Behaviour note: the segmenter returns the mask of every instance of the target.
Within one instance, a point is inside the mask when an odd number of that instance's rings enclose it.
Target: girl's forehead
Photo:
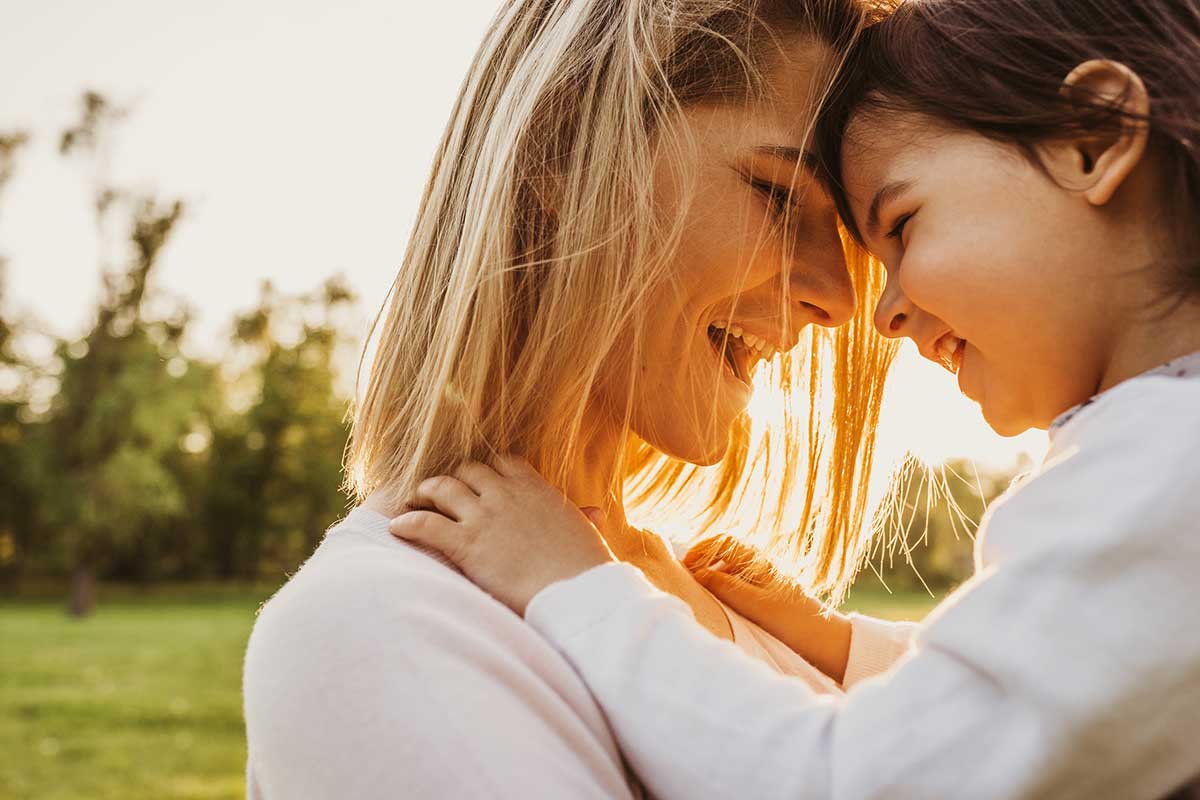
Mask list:
[[[850,193],[851,203],[857,202],[862,191],[881,182],[903,162],[916,142],[910,131],[884,124],[874,115],[859,115],[847,128],[842,145],[842,177]]]
[[[924,115],[904,111],[871,109],[854,114],[847,126],[841,149],[842,177],[847,184],[871,185],[897,179],[898,174],[920,171],[921,166],[945,151],[955,134],[945,125]]]

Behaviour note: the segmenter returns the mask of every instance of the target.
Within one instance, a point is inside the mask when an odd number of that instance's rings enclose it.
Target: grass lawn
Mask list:
[[[97,613],[83,621],[67,618],[61,602],[0,600],[0,797],[10,800],[185,798],[244,798],[245,747],[240,690],[242,656],[257,608],[272,589],[182,588],[141,593],[117,589],[102,590]],[[873,588],[853,593],[848,608],[893,618],[920,618],[934,601],[924,594],[889,594]]]
[[[0,754],[0,797],[48,800],[71,798],[243,798],[245,753],[240,690],[242,657],[256,609],[266,594],[244,591],[196,597],[104,598],[93,616],[80,621],[67,618],[62,603],[0,601]]]

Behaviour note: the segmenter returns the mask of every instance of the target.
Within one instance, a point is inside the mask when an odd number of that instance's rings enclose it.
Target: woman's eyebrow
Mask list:
[[[807,170],[815,178],[819,173],[817,169],[817,160],[814,154],[807,150],[790,146],[778,145],[761,145],[754,148],[754,153],[775,157],[786,161],[797,162]]]
[[[911,181],[894,181],[886,185],[876,192],[869,207],[866,224],[866,228],[869,235],[876,234],[880,224],[880,211],[884,204],[906,191],[913,185]]]

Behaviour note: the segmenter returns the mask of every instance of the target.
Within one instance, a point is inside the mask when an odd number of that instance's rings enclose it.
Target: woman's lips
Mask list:
[[[750,369],[750,356],[743,348],[735,346],[730,342],[726,341],[724,345],[720,344],[711,337],[707,337],[709,344],[709,348],[718,363],[718,367],[724,375],[733,380],[749,394],[753,389],[749,379]],[[737,365],[736,369],[730,362],[731,357]],[[724,354],[723,349],[729,351],[729,358]]]

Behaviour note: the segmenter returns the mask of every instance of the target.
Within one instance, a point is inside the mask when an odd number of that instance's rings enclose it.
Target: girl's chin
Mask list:
[[[1017,436],[1034,427],[1034,423],[1030,421],[1030,415],[1026,413],[1020,413],[1015,409],[1006,409],[1002,408],[988,397],[984,397],[982,401],[978,401],[984,418],[991,429],[1000,436],[1005,437]]]

